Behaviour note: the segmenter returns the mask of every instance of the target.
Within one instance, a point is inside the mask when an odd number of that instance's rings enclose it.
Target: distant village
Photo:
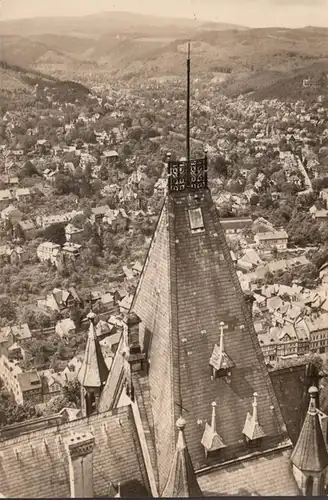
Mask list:
[[[89,236],[102,239],[106,233],[117,239],[124,238],[140,227],[153,229],[167,185],[165,158],[169,146],[175,159],[175,151],[181,151],[183,99],[170,99],[156,82],[149,82],[132,91],[127,87],[96,85],[88,107],[70,119],[75,105],[56,101],[46,88],[34,87],[35,98],[47,101],[48,110],[34,115],[56,126],[50,135],[39,125],[28,127],[26,114],[20,110],[9,110],[1,117],[2,141],[0,147],[1,183],[0,196],[0,266],[32,266],[35,273],[41,263],[58,273],[72,264],[78,270],[85,251],[90,250]],[[328,349],[328,262],[322,266],[313,287],[307,288],[294,279],[290,286],[269,282],[268,277],[310,264],[310,255],[316,248],[312,243],[307,246],[290,244],[290,236],[284,227],[253,213],[265,197],[267,205],[282,204],[291,196],[284,188],[292,185],[294,198],[313,196],[313,202],[305,212],[319,227],[328,223],[328,188],[323,181],[328,175],[328,140],[327,111],[319,95],[316,103],[310,105],[301,101],[284,103],[277,100],[256,102],[245,96],[235,99],[215,98],[215,84],[210,85],[205,103],[203,89],[197,90],[193,110],[195,125],[191,128],[192,143],[196,152],[207,149],[213,174],[210,179],[212,195],[220,215],[222,228],[227,238],[243,292],[250,300],[255,328],[265,360],[271,367],[280,359],[314,353],[325,354]],[[53,368],[31,369],[29,346],[35,337],[55,335],[65,344],[81,330],[86,338],[87,324],[86,314],[77,321],[71,311],[95,309],[98,319],[96,330],[109,371],[121,336],[123,316],[130,308],[150,239],[144,233],[139,257],[128,262],[120,261],[113,285],[108,280],[81,292],[77,286],[55,287],[48,293],[32,301],[33,310],[51,318],[51,325],[33,328],[26,322],[16,324],[12,321],[0,329],[0,377],[6,390],[12,393],[18,406],[28,402],[42,407],[62,391],[63,386],[76,378],[81,363],[82,349],[59,370]],[[267,163],[269,152],[276,167],[275,173],[266,173],[260,162]],[[82,192],[65,191],[70,178],[80,183]],[[153,155],[159,171],[150,179],[148,160]],[[56,243],[50,228],[63,228],[63,241]],[[92,201],[82,190],[94,188]],[[146,155],[138,150],[140,140],[147,150]],[[105,116],[111,125],[100,126]],[[26,132],[27,141],[22,141],[22,130]],[[321,131],[319,140],[315,135],[318,127]],[[203,124],[208,123],[206,133]],[[170,92],[174,94],[174,83]]]

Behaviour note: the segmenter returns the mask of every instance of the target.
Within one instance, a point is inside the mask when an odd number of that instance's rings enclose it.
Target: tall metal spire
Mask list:
[[[191,44],[189,40],[188,45],[187,67],[187,106],[186,127],[187,127],[186,134],[186,144],[187,160],[189,163],[190,159],[190,61],[191,63],[190,54],[190,46]]]

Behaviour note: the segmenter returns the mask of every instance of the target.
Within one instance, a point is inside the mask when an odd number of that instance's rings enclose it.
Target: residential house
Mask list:
[[[37,141],[36,146],[36,151],[40,154],[45,154],[50,151],[51,147],[51,146],[50,142],[46,139],[41,139]]]
[[[73,307],[76,302],[76,298],[71,291],[63,290],[56,288],[54,288],[52,293],[48,294],[46,298],[41,300],[37,301],[38,306],[46,313],[51,312],[49,311],[62,313]]]
[[[4,189],[6,190],[0,190],[0,206],[6,206],[12,199],[12,195],[9,189]]]
[[[90,219],[93,224],[97,223],[101,223],[105,215],[108,211],[109,209],[108,205],[102,205],[104,206],[95,207],[91,209],[91,215]]]
[[[74,174],[75,170],[76,170],[73,162],[65,162],[62,169],[65,174]]]
[[[62,251],[64,255],[70,257],[68,258],[74,259],[78,258],[80,255],[82,246],[76,243],[68,242],[67,242],[63,245],[62,250]]]
[[[1,213],[1,219],[5,220],[9,220],[14,225],[18,223],[21,219],[22,218],[22,214],[20,210],[12,205],[9,205],[9,206],[2,210]]]
[[[274,231],[276,232],[271,232],[257,233],[254,238],[255,241],[259,248],[264,251],[271,251],[276,248],[278,250],[283,250],[287,249],[288,239],[288,234],[284,231]]]
[[[327,188],[320,190],[320,198],[325,202],[326,208],[327,210],[328,208],[328,188]]]
[[[312,352],[320,353],[320,354],[328,352],[328,312],[311,318],[305,317],[302,324],[309,337],[310,341],[310,348]]]
[[[62,380],[59,374],[55,373],[54,370],[47,369],[49,370],[43,370],[39,372],[40,380],[41,378],[42,387],[43,403],[45,403],[56,396],[58,396],[61,394],[61,390],[63,386]]]
[[[5,263],[17,264],[21,261],[24,260],[24,256],[25,254],[23,248],[18,246],[14,247],[12,247],[9,245],[3,245],[1,246],[0,247],[0,264],[4,265]]]
[[[253,221],[252,227],[252,231],[255,235],[255,233],[264,232],[274,232],[275,230],[274,226],[268,221],[264,218],[262,217],[260,217]]]
[[[117,350],[119,343],[121,339],[122,333],[123,332],[119,331],[115,333],[100,340],[100,344],[102,349],[103,354],[108,353],[110,357],[114,356]],[[112,364],[112,360],[111,359],[110,365]],[[105,358],[106,364],[107,364],[107,360]],[[106,365],[108,366],[110,370],[110,366]]]
[[[133,264],[132,269],[132,271],[134,275],[135,276],[139,276],[141,274],[143,267],[143,265],[138,261],[137,261]]]
[[[231,235],[238,234],[252,227],[253,221],[251,218],[246,218],[230,217],[232,218],[228,218],[220,219],[220,221],[221,225],[224,230],[226,235]]]
[[[111,164],[115,163],[119,156],[116,150],[105,150],[102,155],[101,160],[102,165],[107,166],[111,165]]]
[[[243,270],[248,271],[263,264],[263,262],[255,250],[251,249],[247,249],[244,254],[237,262],[238,267],[242,269]]]
[[[124,209],[118,209],[114,210],[109,208],[104,217],[104,223],[108,224],[112,230],[114,232],[118,232],[125,231],[128,229],[129,225],[129,220],[130,220]]]
[[[13,156],[19,158],[23,156],[24,156],[24,150],[22,148],[18,147],[14,149],[11,152]]]
[[[42,391],[42,385],[40,377],[36,370],[27,371],[19,374],[17,376],[18,385],[21,392],[21,403],[19,401],[16,394],[16,400],[18,404],[23,404],[23,403],[28,402],[35,404],[33,405],[43,402]]]
[[[12,176],[14,177],[9,177],[7,184],[9,184],[10,187],[17,187],[19,184],[19,178],[16,176]]]
[[[8,252],[9,258],[10,263],[17,265],[19,262],[23,262],[26,261],[27,255],[23,247],[19,246],[14,246],[16,247],[10,247]]]
[[[75,334],[76,330],[76,328],[74,323],[71,318],[66,318],[57,322],[56,326],[55,327],[55,333],[62,338],[68,338],[74,334]]]
[[[7,356],[9,360],[13,360],[14,359],[18,361],[21,361],[26,359],[27,355],[27,351],[21,346],[16,342],[8,348],[8,352]]]
[[[56,178],[56,176],[58,172],[58,170],[46,169],[45,171],[44,169],[43,175],[46,180],[51,183],[54,183]]]
[[[37,231],[34,222],[31,220],[22,220],[17,223],[17,225],[20,229],[23,235],[25,240],[29,240],[33,239],[36,235]]]
[[[133,269],[128,268],[127,266],[123,266],[123,271],[127,280],[133,279],[135,275],[134,274],[132,270]]]
[[[3,265],[4,265],[11,261],[10,260],[9,254],[10,250],[10,246],[8,245],[1,245],[0,248],[0,264]]]
[[[81,418],[82,417],[82,413],[80,409],[74,408],[63,408],[59,413],[62,417],[65,422],[70,422]]]
[[[14,344],[15,340],[12,331],[13,330],[9,327],[5,327],[1,329],[0,330],[0,356],[3,354],[7,356],[8,354],[8,349]],[[0,373],[0,377],[1,379],[1,375]]]
[[[115,302],[114,297],[111,293],[108,292],[101,296],[101,297],[98,303],[100,307],[101,311],[105,311],[111,313],[109,314],[113,314],[116,310]]]
[[[37,256],[41,262],[45,262],[48,261],[55,265],[58,261],[61,250],[61,246],[52,242],[42,242],[37,248]]]
[[[165,194],[167,186],[167,179],[162,177],[158,179],[154,186],[154,191],[157,195],[162,196]]]
[[[30,200],[31,196],[31,193],[29,188],[18,188],[15,193],[15,196],[18,201],[26,201]]]
[[[69,223],[75,216],[79,215],[83,215],[83,211],[77,211],[73,210],[73,211],[58,215],[42,216],[36,218],[36,222],[39,227],[45,228],[57,223]]]
[[[119,303],[119,309],[121,314],[125,314],[129,311],[132,304],[133,299],[133,295],[127,294]]]
[[[313,216],[317,222],[327,222],[328,218],[328,210],[323,209],[321,210],[317,210],[313,215]]]
[[[108,322],[101,320],[97,323],[96,328],[96,333],[99,340],[102,340],[107,337],[111,335],[117,331],[116,326],[108,323]]]
[[[67,242],[76,243],[81,243],[83,236],[84,230],[76,227],[73,224],[69,223],[65,228],[65,234],[66,240]]]
[[[40,377],[37,371],[33,370],[24,372],[23,371],[16,360],[10,361],[4,354],[0,358],[0,376],[7,390],[13,393],[17,404],[21,405],[27,402],[30,402],[34,404],[38,404],[42,402],[42,385]]]
[[[12,333],[14,338],[16,342],[19,342],[31,339],[32,338],[32,334],[29,327],[27,323],[16,325],[15,325],[11,327]]]

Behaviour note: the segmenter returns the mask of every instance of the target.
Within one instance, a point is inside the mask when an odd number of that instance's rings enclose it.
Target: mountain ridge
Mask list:
[[[130,12],[118,11],[106,11],[98,14],[92,14],[84,16],[60,17],[48,17],[17,19],[4,20],[0,22],[0,32],[2,35],[9,34],[19,34],[24,35],[60,33],[64,33],[68,34],[74,31],[85,33],[93,33],[100,34],[112,32],[113,33],[128,33],[142,26],[157,30],[169,27],[170,26],[183,31],[187,29],[193,29],[205,26],[212,26],[218,29],[227,29],[246,30],[249,28],[239,25],[188,18],[177,18],[171,17],[153,16]]]

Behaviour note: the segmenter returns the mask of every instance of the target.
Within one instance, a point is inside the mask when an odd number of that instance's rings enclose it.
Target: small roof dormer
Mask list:
[[[224,329],[228,327],[222,322],[220,322],[220,341],[219,346],[215,343],[213,350],[210,360],[210,364],[213,370],[213,378],[224,377],[228,376],[230,374],[230,370],[236,365],[233,361],[229,356],[225,350],[224,343]]]
[[[217,451],[221,449],[226,447],[223,441],[217,432],[216,425],[216,409],[217,405],[215,401],[212,404],[212,409],[211,426],[206,421],[205,428],[201,442],[205,450],[205,457],[211,452]]]
[[[246,438],[247,442],[258,442],[258,440],[264,437],[265,433],[262,428],[259,422],[258,417],[258,405],[257,400],[258,394],[254,391],[253,397],[253,401],[252,405],[253,407],[253,411],[251,415],[248,411],[246,418],[245,424],[242,432]]]
[[[115,498],[121,498],[121,487],[120,483],[118,483],[117,488],[117,492],[115,496]]]

